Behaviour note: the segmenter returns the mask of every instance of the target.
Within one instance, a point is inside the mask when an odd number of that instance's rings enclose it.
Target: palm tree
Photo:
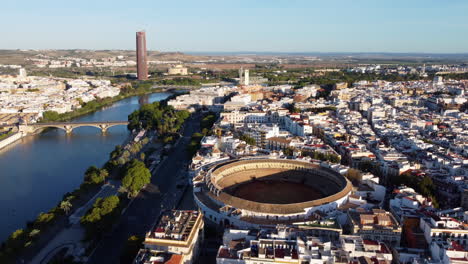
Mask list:
[[[101,169],[100,172],[100,177],[101,175],[104,179],[108,177],[109,175],[108,171],[105,169]]]
[[[62,201],[60,204],[60,208],[68,215],[68,214],[71,209],[72,205],[69,200],[64,200],[66,201]]]

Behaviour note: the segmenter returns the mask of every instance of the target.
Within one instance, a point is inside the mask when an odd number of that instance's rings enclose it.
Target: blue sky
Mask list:
[[[135,49],[135,30],[146,29],[148,49],[163,51],[211,51],[215,52],[232,51],[300,52],[415,52],[438,53],[468,53],[468,0],[329,0],[325,1],[305,0],[165,0],[125,0],[81,0],[77,1],[63,0],[24,0],[20,1],[3,1],[0,10],[0,49],[67,49],[71,48],[92,49]]]

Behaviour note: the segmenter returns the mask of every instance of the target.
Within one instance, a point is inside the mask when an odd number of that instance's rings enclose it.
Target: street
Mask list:
[[[177,179],[186,174],[187,165],[191,160],[186,151],[186,147],[190,140],[192,134],[200,130],[199,124],[200,118],[196,117],[190,118],[186,121],[183,136],[169,154],[155,170],[150,184],[143,189],[133,201],[122,215],[120,221],[114,230],[103,238],[99,243],[96,249],[89,258],[88,263],[94,263],[98,264],[107,263],[119,263],[119,257],[123,250],[128,237],[133,235],[142,236],[153,226],[162,209],[172,209],[175,205],[175,199],[174,195],[177,190]]]

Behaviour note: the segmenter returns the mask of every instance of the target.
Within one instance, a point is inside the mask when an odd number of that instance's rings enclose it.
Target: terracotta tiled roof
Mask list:
[[[167,264],[181,264],[183,259],[183,256],[181,255],[173,254],[170,259],[166,262],[164,263]]]

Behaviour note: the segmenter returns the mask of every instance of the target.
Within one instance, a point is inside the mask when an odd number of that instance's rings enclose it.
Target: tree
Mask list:
[[[163,142],[164,144],[168,144],[171,143],[173,141],[173,137],[171,136],[166,136],[163,138]]]
[[[43,114],[42,121],[47,122],[56,121],[60,119],[60,114],[58,112],[54,111],[45,111]]]
[[[210,135],[212,131],[211,130],[207,128],[203,128],[202,130],[202,134],[206,136],[209,136]]]
[[[85,173],[84,182],[90,184],[99,184],[103,182],[104,182],[105,178],[107,178],[109,174],[108,173],[106,169],[100,169],[95,166],[90,166],[86,171]]]
[[[116,145],[115,149],[110,153],[110,159],[113,159],[117,158],[122,154],[123,150],[122,146],[120,145]]]
[[[355,183],[358,182],[360,182],[362,179],[362,175],[360,171],[356,169],[352,168],[349,168],[345,176],[351,181]]]
[[[302,155],[305,155],[317,160],[328,161],[332,163],[339,163],[340,161],[340,156],[337,155],[332,153],[323,153],[319,151],[303,151]]]
[[[78,98],[75,100],[77,100],[80,105],[80,106],[84,106],[85,104],[85,102],[81,99],[83,98]]]
[[[150,171],[146,167],[144,163],[138,160],[134,159],[129,165],[122,180],[122,186],[127,190],[129,197],[135,197],[138,193],[146,184],[150,183],[151,175]]]
[[[435,187],[431,178],[427,176],[426,176],[419,182],[418,187],[420,193],[425,196],[429,196],[433,194],[435,189]]]
[[[203,134],[198,133],[194,133],[191,138],[191,140],[187,146],[187,151],[188,151],[190,156],[192,156],[197,152],[200,147],[200,142],[203,137]]]
[[[391,183],[397,186],[404,185],[412,188],[416,190],[420,194],[426,197],[431,198],[433,207],[438,208],[439,204],[436,198],[436,187],[432,180],[429,176],[419,177],[415,176],[408,172],[409,173],[404,173],[393,178]]]
[[[340,156],[339,156],[335,154],[326,154],[325,160],[327,160],[331,162],[332,163],[339,163],[340,161]]]
[[[222,135],[223,130],[218,128],[218,129],[215,130],[215,135],[220,138]]]
[[[213,125],[216,120],[216,115],[214,113],[210,113],[207,115],[202,119],[200,124],[202,129],[204,128],[209,129],[211,129]]]
[[[86,237],[89,239],[100,235],[111,227],[119,213],[119,207],[120,201],[117,196],[113,195],[108,197],[102,198],[98,198],[93,205],[93,207],[81,218],[80,223],[85,227],[86,231]]]
[[[8,247],[12,249],[14,251],[16,251],[24,247],[24,243],[26,242],[27,237],[27,233],[22,229],[18,229],[11,234],[7,241],[7,243]]]
[[[180,77],[172,79],[167,79],[159,81],[160,84],[163,85],[185,85],[196,86],[200,85],[200,82],[201,81],[190,78],[183,78]]]
[[[239,139],[244,141],[248,144],[254,146],[256,145],[256,140],[253,138],[245,134],[241,135]]]
[[[123,165],[127,163],[127,159],[124,157],[120,157],[117,161],[119,165]]]
[[[296,104],[294,102],[293,104],[289,104],[287,109],[288,109],[290,113],[299,113],[302,111],[294,105]]]
[[[140,237],[134,235],[129,237],[126,243],[125,248],[120,258],[120,263],[131,263],[133,259],[134,259],[142,245],[143,239]]]
[[[37,218],[34,224],[35,227],[39,229],[42,229],[47,226],[50,222],[54,220],[55,216],[55,214],[53,213],[40,213]]]
[[[38,229],[34,229],[29,233],[29,237],[32,238],[34,238],[38,235],[40,234],[40,230]]]
[[[131,130],[150,129],[157,130],[161,136],[167,133],[173,133],[179,130],[186,118],[190,117],[190,113],[187,111],[177,111],[172,107],[164,103],[154,102],[155,103],[143,105],[140,109],[135,111],[128,116],[129,123],[128,128]]]
[[[148,144],[150,139],[147,137],[145,137],[140,141],[142,146],[146,145],[147,144]]]
[[[283,150],[284,155],[289,156],[293,156],[294,154],[295,149],[293,147],[289,147]]]
[[[176,111],[176,116],[178,120],[183,122],[183,121],[189,117],[190,117],[190,112],[186,110]]]
[[[60,203],[60,209],[62,209],[65,213],[67,216],[70,210],[71,210],[72,206],[71,202],[69,200],[65,200]]]

